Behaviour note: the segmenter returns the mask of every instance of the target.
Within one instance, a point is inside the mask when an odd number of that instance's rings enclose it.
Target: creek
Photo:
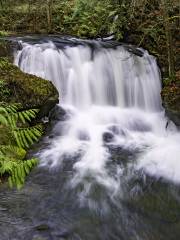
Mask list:
[[[51,122],[48,133],[33,152],[40,160],[40,164],[30,175],[22,191],[10,190],[2,185],[0,193],[0,240],[60,240],[64,239],[73,240],[173,240],[180,239],[180,139],[180,135],[174,124],[166,118],[161,101],[161,76],[155,58],[142,48],[135,51],[142,53],[137,56],[126,46],[116,44],[111,41],[79,40],[74,38],[53,37],[49,38],[29,38],[17,39],[21,48],[15,52],[15,63],[22,71],[42,77],[53,82],[60,94],[60,102],[50,114]]]

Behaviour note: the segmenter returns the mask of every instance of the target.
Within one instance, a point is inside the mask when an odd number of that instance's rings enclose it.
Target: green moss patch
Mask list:
[[[24,106],[23,107],[27,109],[37,107],[35,108],[40,108],[45,104],[46,104],[49,99],[52,101],[58,102],[58,93],[56,89],[51,82],[35,76],[33,75],[28,74],[24,73],[17,67],[10,63],[4,58],[0,58],[0,75],[1,83],[3,82],[9,95],[5,102],[12,103],[20,103]],[[3,96],[0,95],[0,101],[3,101]]]

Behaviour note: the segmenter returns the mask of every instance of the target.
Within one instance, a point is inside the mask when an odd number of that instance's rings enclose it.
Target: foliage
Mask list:
[[[25,181],[25,177],[29,174],[33,167],[37,165],[37,159],[35,158],[28,160],[24,161],[11,158],[8,157],[6,153],[5,157],[4,155],[0,155],[0,175],[2,176],[6,174],[8,174],[8,182],[10,187],[16,186],[18,189],[22,188],[23,185]]]
[[[97,0],[45,0],[0,0],[0,27],[2,36],[7,31],[41,33],[55,33],[66,34],[89,38],[100,38],[113,35],[115,39],[131,43],[147,49],[153,54],[158,57],[161,68],[163,73],[163,77],[168,77],[172,78],[179,69],[179,33],[180,15],[179,0],[105,0],[101,1]]]
[[[7,155],[12,158],[16,158],[20,160],[23,160],[25,158],[26,154],[26,150],[24,150],[24,149],[14,145],[0,145],[0,155]]]
[[[0,10],[1,15],[0,20],[0,27],[5,30],[14,31],[24,31],[22,30],[33,32],[47,32],[48,28],[49,22],[52,22],[52,32],[58,32],[66,34],[76,35],[82,37],[84,36],[89,37],[94,37],[108,34],[112,32],[115,33],[118,39],[122,39],[123,35],[124,26],[126,25],[128,16],[127,15],[128,4],[124,4],[125,1],[107,0],[103,1],[93,0],[92,1],[86,0],[69,0],[57,1],[59,0],[49,1],[38,0],[30,1],[13,1],[9,0],[4,2],[3,6]],[[48,12],[47,10],[49,6],[50,10]]]
[[[175,83],[176,79],[175,76],[170,76],[168,77],[163,79],[163,84],[164,86],[168,86],[174,83]]]
[[[1,57],[0,60],[0,69],[8,69],[10,65],[10,64],[7,58],[5,57]],[[1,81],[3,81],[2,79]]]
[[[26,154],[26,150],[34,143],[39,139],[43,132],[43,128],[41,124],[33,126],[29,126],[29,123],[35,118],[38,111],[37,109],[21,110],[22,105],[18,104],[5,105],[1,102],[0,111],[0,126],[4,126],[9,128],[14,138],[14,143],[11,143],[11,145],[0,145],[0,173],[1,177],[4,176],[8,176],[8,181],[10,187],[16,186],[18,189],[22,187],[24,183],[26,177],[34,166],[36,165],[38,160],[34,158],[29,160],[23,160]]]
[[[10,34],[6,31],[0,31],[0,37],[5,37],[9,35]]]
[[[54,11],[58,19],[57,22],[55,17],[53,25],[56,31],[58,30],[62,32],[68,33],[72,35],[76,35],[80,37],[88,37],[92,38],[106,36],[113,33],[115,34],[117,39],[122,39],[125,28],[124,27],[127,23],[127,16],[126,15],[127,5],[119,4],[115,1],[109,0],[103,1],[91,0],[93,1],[83,0],[76,0],[75,2],[69,1],[64,1],[70,10],[67,12],[66,6],[61,3],[58,8],[54,7]],[[60,25],[58,21],[62,22]],[[59,27],[56,26],[59,25]]]
[[[7,101],[5,100],[9,97],[7,96],[10,96],[11,92],[7,85],[4,81],[0,79],[0,99],[3,101]]]

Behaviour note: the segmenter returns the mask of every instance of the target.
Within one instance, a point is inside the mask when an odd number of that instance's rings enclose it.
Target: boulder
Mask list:
[[[57,90],[51,82],[36,76],[24,73],[19,68],[15,66],[4,58],[0,58],[0,79],[4,84],[6,88],[6,94],[8,92],[8,96],[5,102],[12,103],[21,103],[23,108],[23,109],[38,108],[40,109],[40,117],[47,116],[49,112],[55,105],[55,104],[59,102],[59,95]],[[3,101],[3,96],[0,95],[0,101]]]

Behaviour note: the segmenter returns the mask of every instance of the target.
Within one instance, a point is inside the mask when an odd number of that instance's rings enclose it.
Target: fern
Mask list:
[[[37,165],[38,161],[36,158],[32,158],[34,159],[27,160],[20,163],[15,166],[14,166],[8,179],[9,186],[12,188],[14,186],[15,186],[19,189],[23,187],[25,180],[26,176],[29,174],[33,167],[35,167]]]
[[[22,187],[24,184],[26,176],[29,174],[33,167],[37,165],[38,161],[36,158],[24,161],[6,157],[4,156],[0,156],[0,175],[2,176],[6,174],[8,175],[8,181],[9,185],[11,188],[15,186],[18,189],[22,188]]]
[[[20,160],[24,159],[26,155],[26,151],[22,148],[12,145],[0,145],[0,156],[8,156],[14,158],[20,159]]]
[[[20,121],[22,124],[26,124],[27,122],[31,122],[32,119],[34,119],[39,111],[38,109],[31,109],[23,111],[19,110],[23,107],[19,104],[11,104],[13,105],[5,106],[1,106],[0,109],[0,124],[8,126],[11,130],[14,137],[18,146],[24,148],[29,148],[34,142],[38,141],[39,137],[43,134],[43,128],[41,124],[32,127],[20,128],[16,127]]]
[[[14,128],[12,132],[16,140],[18,146],[24,148],[28,148],[41,137],[43,132],[43,128],[42,125],[37,125],[32,127],[26,128]]]
[[[31,109],[22,111],[22,106],[19,104],[4,105],[2,102],[0,105],[0,123],[1,127],[4,126],[9,129],[14,138],[16,145],[0,145],[0,177],[8,176],[9,187],[13,187],[16,186],[19,190],[23,186],[26,177],[37,163],[39,161],[35,158],[28,160],[23,160],[26,155],[26,150],[33,144],[39,140],[43,133],[43,128],[42,124],[38,124],[34,126],[29,126],[30,121],[35,118],[39,110],[37,109]]]
[[[6,106],[1,106],[0,109],[0,117],[6,118],[5,126],[6,125],[10,127],[15,127],[17,123],[17,121],[19,121],[25,124],[27,122],[31,122],[32,119],[36,117],[36,116],[39,111],[39,109],[32,109],[21,111],[22,107],[21,104],[14,104]]]

